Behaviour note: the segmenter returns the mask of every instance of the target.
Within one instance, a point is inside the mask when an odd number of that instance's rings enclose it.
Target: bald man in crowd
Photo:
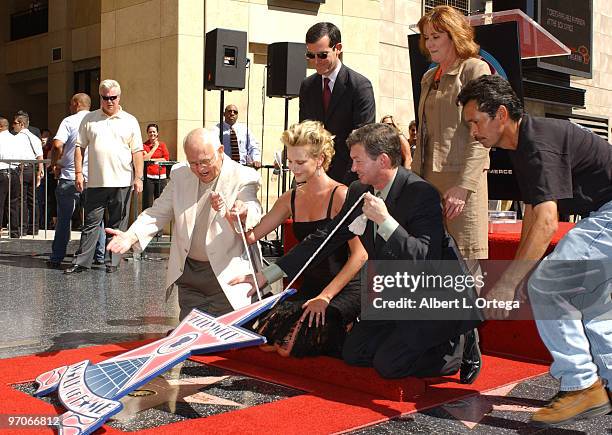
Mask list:
[[[246,124],[238,122],[238,108],[234,104],[230,104],[225,107],[224,114],[224,121],[221,125],[217,123],[217,129],[222,128],[222,141],[225,153],[234,160],[244,165],[248,165],[257,168],[261,167],[261,149],[255,137]]]
[[[91,100],[88,94],[82,93],[77,93],[70,99],[70,109],[71,115],[62,120],[52,143],[50,171],[53,171],[58,183],[55,191],[57,206],[57,220],[52,248],[52,253],[47,263],[48,268],[59,269],[62,261],[65,257],[67,245],[70,239],[70,225],[72,216],[77,203],[81,198],[81,193],[76,189],[75,178],[75,169],[74,154],[79,128],[84,117],[90,112]],[[98,240],[102,237],[101,250],[97,248],[95,264],[104,264],[104,233],[101,233]],[[82,164],[85,181],[87,178],[87,153]]]
[[[226,155],[215,131],[199,128],[188,133],[183,145],[187,163],[176,164],[172,170],[170,181],[160,196],[149,209],[143,211],[130,228],[125,232],[112,229],[106,231],[114,236],[107,249],[114,253],[125,253],[132,247],[141,251],[166,224],[173,222],[173,235],[166,280],[167,296],[175,283],[177,285],[181,321],[194,307],[217,316],[248,305],[252,300],[247,295],[250,286],[230,286],[226,283],[235,275],[241,273],[248,274],[250,270],[249,262],[243,257],[244,249],[241,236],[227,218],[228,209],[240,215],[248,230],[258,223],[262,211],[257,195],[260,185],[260,177],[254,169],[243,166]]]

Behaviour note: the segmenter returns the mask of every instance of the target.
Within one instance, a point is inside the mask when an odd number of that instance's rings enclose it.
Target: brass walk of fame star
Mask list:
[[[210,376],[168,380],[160,376],[121,399],[123,404],[123,408],[121,412],[112,417],[113,420],[124,421],[129,420],[139,412],[162,405],[167,405],[170,411],[174,413],[176,410],[176,402],[182,402],[226,406],[231,406],[237,408],[244,408],[246,405],[209,394],[200,391],[201,389],[222,381],[231,376]],[[141,390],[144,394],[140,394]]]
[[[483,392],[479,395],[471,397],[447,404],[442,406],[442,408],[470,429],[473,429],[488,414],[494,411],[526,412],[533,413],[541,408],[522,405],[518,402],[522,399],[504,398],[520,383],[516,382],[496,389]]]

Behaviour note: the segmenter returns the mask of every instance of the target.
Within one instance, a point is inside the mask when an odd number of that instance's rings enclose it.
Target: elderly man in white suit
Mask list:
[[[235,275],[250,273],[250,266],[240,234],[236,231],[228,214],[231,207],[231,212],[240,215],[247,228],[251,228],[259,222],[262,210],[257,195],[260,184],[259,174],[251,168],[243,166],[224,155],[224,149],[217,135],[207,129],[199,128],[190,132],[185,139],[183,145],[188,164],[176,164],[171,173],[170,181],[160,196],[148,210],[144,210],[125,233],[111,228],[106,231],[115,236],[106,248],[113,252],[124,253],[133,246],[136,251],[144,249],[157,232],[173,219],[173,235],[167,273],[166,286],[169,295],[173,284],[177,284],[181,321],[194,307],[215,315],[219,315],[249,305],[248,285],[231,286],[226,283]]]

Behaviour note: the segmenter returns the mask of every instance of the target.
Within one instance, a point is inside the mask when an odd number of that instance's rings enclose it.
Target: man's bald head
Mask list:
[[[187,160],[193,173],[204,183],[209,183],[216,179],[220,173],[224,157],[223,148],[216,133],[204,128],[198,128],[190,132],[185,138],[183,146]]]
[[[230,104],[226,106],[224,110],[224,114],[225,122],[231,126],[233,126],[236,122],[238,118],[238,111],[237,106],[233,104]]]
[[[6,118],[0,117],[0,132],[3,131],[8,130],[9,128],[9,122]]]
[[[77,93],[71,98],[70,107],[72,114],[82,110],[89,110],[91,106],[91,99],[88,94],[82,93]]]

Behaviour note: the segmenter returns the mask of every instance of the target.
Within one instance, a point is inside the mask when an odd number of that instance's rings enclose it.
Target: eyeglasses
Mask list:
[[[232,114],[238,114],[238,110],[226,110],[225,113]]]
[[[101,98],[105,101],[115,101],[119,96],[120,95],[106,96],[102,96],[101,94]]]
[[[200,166],[209,167],[213,164],[214,164],[217,159],[217,154],[215,153],[214,157],[210,159],[205,159],[195,162],[189,162],[189,165],[196,168]]]
[[[312,60],[316,57],[322,60],[328,59],[327,58],[329,53],[333,52],[334,48],[335,50],[336,45],[335,45],[330,48],[333,50],[327,51],[323,51],[315,53],[313,52],[307,51],[305,54],[306,58]]]

